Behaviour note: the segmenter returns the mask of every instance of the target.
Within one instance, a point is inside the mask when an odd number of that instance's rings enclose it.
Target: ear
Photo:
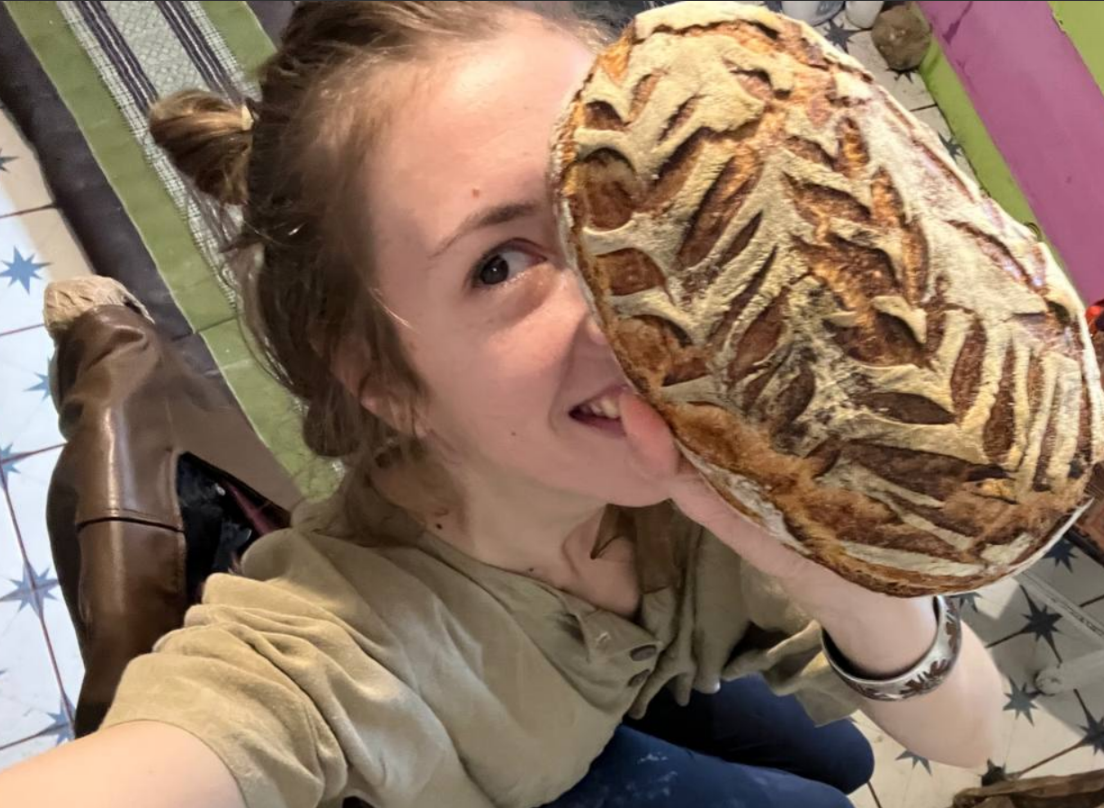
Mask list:
[[[359,402],[361,406],[386,423],[397,432],[423,440],[429,432],[423,425],[414,407],[408,402],[401,400],[381,386],[373,384],[367,376],[369,363],[366,349],[346,344],[339,349],[331,370],[343,387]]]

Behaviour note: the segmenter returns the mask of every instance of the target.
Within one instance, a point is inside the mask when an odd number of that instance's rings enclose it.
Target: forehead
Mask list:
[[[552,128],[569,94],[580,84],[594,56],[580,41],[535,22],[521,21],[488,40],[451,49],[418,74],[406,98],[401,97],[372,161],[370,191],[376,212],[400,211],[416,219],[417,230],[428,236],[463,219],[474,206],[543,192]]]

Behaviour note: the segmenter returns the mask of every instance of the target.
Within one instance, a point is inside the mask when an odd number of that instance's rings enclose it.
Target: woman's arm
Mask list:
[[[699,474],[683,461],[661,416],[633,395],[623,394],[620,403],[622,423],[633,448],[637,466],[631,472],[648,476],[664,487],[682,512],[712,533],[750,565],[775,579],[793,602],[821,625],[851,664],[875,678],[880,674],[887,678],[907,670],[924,657],[937,635],[931,599],[898,599],[865,590],[784,546],[738,513],[706,485]],[[1003,691],[998,671],[979,640],[964,625],[962,653],[952,673],[934,691],[895,704],[864,700],[864,712],[913,753],[947,764],[971,768],[995,757]]]
[[[245,808],[245,803],[230,772],[214,752],[191,734],[167,724],[155,722],[134,722],[116,726],[65,745],[0,773],[0,805],[63,808],[79,805],[83,808],[117,808],[121,806],[140,806],[144,808]]]
[[[863,711],[891,736],[912,752],[938,762],[968,768],[980,766],[997,757],[1003,690],[998,670],[977,636],[963,623],[963,644],[957,664],[940,686],[926,694],[898,702],[863,700]],[[900,599],[843,586],[829,593],[820,588],[811,599],[809,591],[797,591],[783,583],[783,587],[799,606],[817,620],[856,671],[871,678],[889,678],[909,669],[925,655],[937,635],[931,598]]]

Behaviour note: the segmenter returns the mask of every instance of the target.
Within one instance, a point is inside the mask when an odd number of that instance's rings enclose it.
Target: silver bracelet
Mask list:
[[[935,596],[934,601],[937,625],[937,637],[928,652],[916,665],[899,675],[889,679],[870,679],[854,674],[853,668],[836,646],[827,632],[822,632],[822,642],[824,653],[835,672],[847,685],[868,699],[893,702],[904,700],[925,694],[940,686],[953,669],[961,652],[962,640],[961,618],[958,607],[942,596]]]

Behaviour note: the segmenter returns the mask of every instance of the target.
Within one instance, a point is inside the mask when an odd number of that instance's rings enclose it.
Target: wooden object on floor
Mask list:
[[[964,790],[955,796],[952,808],[1100,808],[1104,803],[1104,769],[1091,772],[1069,775],[1042,777],[1008,781],[983,787]]]

